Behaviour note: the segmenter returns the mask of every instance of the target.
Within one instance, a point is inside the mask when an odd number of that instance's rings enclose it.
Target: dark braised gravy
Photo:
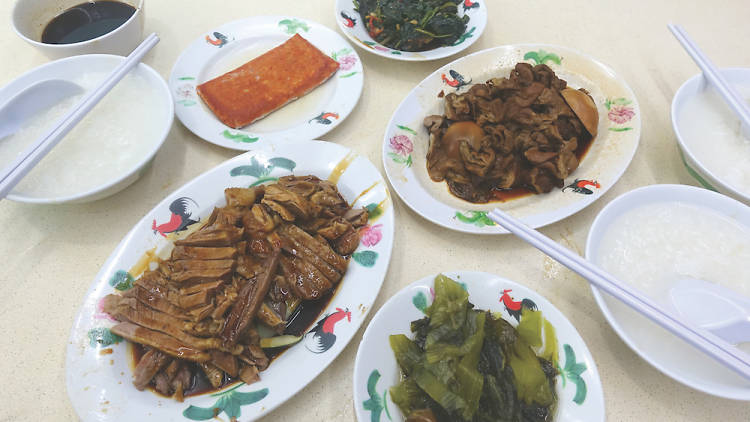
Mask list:
[[[128,4],[117,1],[93,1],[79,4],[64,11],[49,22],[42,33],[41,42],[49,44],[69,44],[86,41],[99,37],[116,29],[126,22],[137,11],[134,7]]]

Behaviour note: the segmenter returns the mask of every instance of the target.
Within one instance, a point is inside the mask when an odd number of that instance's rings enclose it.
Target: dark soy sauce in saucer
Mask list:
[[[44,29],[41,41],[48,44],[70,44],[90,40],[110,32],[117,28],[127,21],[137,11],[133,6],[117,1],[90,1],[69,8],[51,20]]]

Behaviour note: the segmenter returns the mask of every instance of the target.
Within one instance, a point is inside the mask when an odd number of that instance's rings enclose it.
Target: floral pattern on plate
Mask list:
[[[283,29],[284,32],[291,35],[301,32],[306,32],[310,31],[310,26],[305,22],[299,19],[293,18],[287,18],[279,21],[278,26]]]
[[[478,227],[493,226],[497,224],[488,217],[488,212],[482,211],[468,211],[464,212],[456,211],[455,218],[460,222],[468,224],[472,224]]]
[[[338,62],[340,66],[340,71],[344,72],[337,77],[342,78],[347,78],[355,75],[358,71],[352,71],[358,61],[358,56],[355,54],[353,54],[353,50],[349,48],[345,48],[331,54],[332,59]]]
[[[608,120],[615,125],[609,128],[610,131],[617,132],[621,132],[633,130],[633,126],[623,126],[632,120],[636,113],[634,109],[631,105],[632,101],[625,98],[618,98],[610,99],[608,98],[605,102],[605,106],[608,111],[607,116]]]
[[[389,421],[392,420],[390,413],[387,406],[387,401],[388,389],[384,389],[382,394],[377,391],[377,384],[381,376],[380,372],[375,368],[369,375],[367,383],[367,391],[369,395],[368,399],[362,403],[363,409],[370,412],[370,422],[377,422],[381,420],[381,415],[385,410],[385,414]]]
[[[209,407],[200,407],[191,405],[182,412],[182,415],[189,420],[199,421],[216,419],[223,413],[233,421],[237,421],[241,414],[241,407],[255,403],[266,397],[269,393],[269,388],[248,392],[240,392],[236,390],[245,384],[240,382],[240,384],[225,391],[213,394],[210,397],[218,397],[217,401]]]
[[[193,77],[182,77],[178,78],[178,81],[182,81],[174,88],[175,103],[187,107],[193,106],[197,104],[196,97],[196,90],[194,82],[195,78]]]
[[[558,65],[562,65],[562,58],[556,54],[548,52],[543,49],[540,49],[536,51],[530,51],[523,55],[523,59],[533,62],[535,65],[553,63]]]
[[[417,134],[415,130],[403,125],[399,125],[396,127],[409,134],[397,134],[390,138],[389,143],[389,147],[391,151],[387,153],[388,157],[395,163],[402,164],[406,167],[410,167],[412,164],[412,160],[411,153],[413,152],[414,146],[413,142],[410,137]]]

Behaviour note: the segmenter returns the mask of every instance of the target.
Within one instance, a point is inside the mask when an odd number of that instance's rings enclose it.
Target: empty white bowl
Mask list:
[[[139,142],[136,157],[128,160],[126,165],[120,165],[125,169],[113,175],[105,170],[91,172],[95,175],[104,175],[94,183],[87,183],[92,187],[73,192],[73,188],[61,190],[59,194],[40,194],[36,192],[24,191],[24,178],[7,197],[13,201],[42,204],[49,204],[73,202],[88,202],[111,195],[123,189],[138,179],[165,140],[172,126],[174,111],[171,95],[165,81],[153,68],[141,63],[132,70],[142,83],[148,87],[147,94],[135,101],[127,101],[133,110],[143,110],[145,104],[152,108],[147,110],[150,116],[156,114],[150,128],[143,131],[148,133],[142,138],[137,138]],[[86,72],[94,72],[98,74],[107,74],[126,58],[121,56],[109,55],[81,55],[62,59],[42,65],[22,75],[0,89],[0,98],[5,99],[12,97],[32,84],[45,79],[61,79],[72,80]],[[120,101],[115,87],[85,118],[108,119],[103,110],[96,111],[105,101]],[[113,162],[117,153],[93,154],[96,158],[96,162],[91,162],[92,168],[99,168]],[[89,146],[95,150],[100,143],[111,141],[105,133]],[[39,164],[39,167],[68,140],[66,136]],[[121,133],[116,125],[104,126],[113,133]],[[145,123],[135,120],[127,124]],[[34,169],[26,178],[33,177]],[[136,112],[125,116],[135,117]],[[68,158],[57,155],[55,159]],[[64,180],[64,175],[60,174],[59,180]],[[78,124],[85,124],[86,119]],[[72,136],[74,131],[67,135]]]
[[[621,302],[592,286],[592,291],[596,301],[610,325],[632,350],[658,370],[679,382],[700,391],[721,397],[739,400],[750,400],[750,381],[746,380]],[[656,203],[677,202],[703,208],[726,216],[743,226],[750,228],[750,207],[724,195],[694,186],[678,185],[653,185],[636,189],[620,196],[608,204],[594,220],[588,235],[585,254],[587,260],[601,266],[604,251],[602,245],[607,231],[618,217],[637,208]],[[653,255],[657,257],[664,251],[654,250]]]
[[[50,44],[41,42],[41,36],[47,24],[55,17],[64,11],[74,6],[84,3],[84,0],[16,0],[11,15],[13,29],[22,39],[37,48],[50,59],[56,59],[69,56],[87,54],[113,54],[127,56],[142,40],[145,20],[144,11],[144,0],[116,0],[134,7],[136,11],[125,23],[113,30],[99,37],[90,40],[69,44]]]
[[[672,101],[671,112],[672,123],[682,155],[684,165],[689,173],[704,187],[724,194],[750,205],[750,191],[741,191],[737,185],[730,182],[726,177],[721,175],[721,169],[718,169],[716,164],[710,165],[705,154],[715,154],[716,150],[709,150],[702,152],[691,146],[691,142],[685,140],[688,134],[681,130],[680,123],[683,109],[687,101],[705,89],[710,89],[701,72],[688,80],[678,89]],[[750,68],[726,68],[719,70],[730,84],[739,84],[750,85]],[[719,135],[717,137],[699,140],[713,146],[717,143],[724,141]],[[750,153],[740,158],[747,165],[743,170],[750,174]]]

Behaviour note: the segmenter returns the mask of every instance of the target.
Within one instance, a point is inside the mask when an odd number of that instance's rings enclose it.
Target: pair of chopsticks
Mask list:
[[[67,114],[53,125],[50,130],[38,139],[29,147],[20,154],[18,158],[0,172],[0,199],[4,198],[21,179],[56,145],[60,142],[69,131],[73,129],[98,102],[133,68],[140,62],[144,55],[148,52],[159,42],[159,37],[153,32],[119,65],[114,69],[100,85],[89,93],[78,103],[69,110]]]
[[[498,224],[586,279],[593,285],[609,294],[697,348],[746,379],[750,379],[750,357],[733,345],[707,331],[691,325],[665,310],[656,303],[633,288],[619,281],[613,276],[549,238],[496,208],[487,215]]]
[[[668,28],[702,71],[707,80],[717,91],[742,122],[742,129],[746,136],[750,136],[750,107],[739,94],[725,79],[713,63],[702,51],[681,26],[672,24],[668,24]]]

